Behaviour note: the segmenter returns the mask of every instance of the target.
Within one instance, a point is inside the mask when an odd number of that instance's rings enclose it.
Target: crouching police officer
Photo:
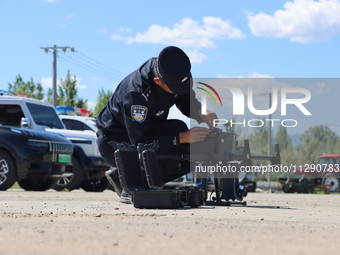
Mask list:
[[[217,119],[216,114],[208,111],[207,115],[201,115],[201,105],[195,97],[195,93],[192,89],[191,63],[186,54],[179,48],[172,46],[163,49],[157,58],[152,58],[145,62],[142,66],[122,80],[109,100],[107,104],[101,111],[97,117],[98,133],[98,145],[99,151],[106,162],[114,168],[105,173],[116,192],[120,197],[120,202],[131,203],[131,196],[128,191],[122,189],[119,180],[114,157],[114,149],[107,143],[113,141],[120,143],[125,142],[132,144],[147,143],[158,140],[159,146],[156,153],[171,154],[182,151],[184,146],[190,143],[201,141],[209,134],[210,129],[201,127],[188,128],[182,120],[167,120],[169,110],[174,104],[186,116],[201,122],[205,122],[212,128],[213,119]],[[162,178],[164,183],[171,181],[189,172],[189,162],[179,165],[177,161],[159,160]]]

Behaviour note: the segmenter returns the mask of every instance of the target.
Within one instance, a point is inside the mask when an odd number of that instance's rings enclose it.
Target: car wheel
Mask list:
[[[93,181],[87,180],[83,181],[83,182],[81,186],[82,189],[89,192],[101,192],[105,190],[106,189],[108,189],[110,185],[106,177],[103,177],[103,178],[96,180],[91,180]]]
[[[0,190],[6,190],[12,187],[16,180],[16,167],[14,162],[12,158],[7,152],[3,151],[0,150]]]
[[[18,183],[21,188],[27,191],[45,191],[54,187],[56,184],[58,180],[59,179],[52,178],[50,178],[46,180],[44,179],[27,179],[19,180]]]
[[[340,189],[340,180],[339,175],[338,175],[334,173],[328,172],[323,176],[322,183],[323,184],[327,186],[331,186],[329,190],[331,192],[338,192]]]
[[[72,167],[68,168],[66,168],[66,172],[72,172],[74,176],[69,177],[65,177],[58,180],[56,185],[54,187],[55,190],[60,191],[67,189],[70,191],[75,189],[79,189],[81,185],[85,178],[85,171],[81,164],[79,162],[75,157],[72,157]]]

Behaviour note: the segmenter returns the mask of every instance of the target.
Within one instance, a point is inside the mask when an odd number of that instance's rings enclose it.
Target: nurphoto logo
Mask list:
[[[210,79],[211,83],[199,81],[195,83],[200,85],[195,88],[204,92],[205,93],[200,93],[201,109],[202,114],[206,114],[208,109],[214,106],[224,107],[222,100],[224,95],[231,95],[228,99],[232,101],[232,115],[237,116],[244,116],[247,110],[252,114],[258,116],[267,116],[279,111],[281,116],[287,116],[287,107],[294,107],[300,111],[303,115],[308,116],[312,115],[305,105],[307,103],[311,100],[311,92],[305,88],[289,86],[276,87],[272,85],[268,87],[267,92],[271,97],[269,106],[265,109],[258,109],[255,105],[256,89],[266,87],[264,83],[262,87],[258,85],[253,88],[249,82],[250,79],[245,79],[247,84],[243,84],[240,86],[231,85],[229,80],[227,78],[224,85],[222,79],[217,79],[219,84],[214,84],[214,79]],[[298,125],[298,121],[295,119],[253,119],[237,121],[224,118],[222,114],[217,114],[220,118],[214,120],[214,126],[221,125],[229,123],[231,125],[240,125],[252,127],[260,127],[265,125],[265,122],[269,122],[273,128],[275,123],[279,123],[285,127],[294,127]]]

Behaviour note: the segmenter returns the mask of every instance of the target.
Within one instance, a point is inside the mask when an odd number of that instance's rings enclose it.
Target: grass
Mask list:
[[[326,194],[325,191],[319,188],[315,188],[314,193],[315,194]],[[328,194],[333,195],[340,195],[340,193],[338,192],[331,192]]]

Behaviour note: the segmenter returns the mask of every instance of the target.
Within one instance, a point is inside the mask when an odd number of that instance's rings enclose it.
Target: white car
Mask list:
[[[65,117],[73,120],[83,120],[86,127],[81,129],[86,131],[82,131],[69,129],[65,129],[64,125],[52,104],[38,100],[28,98],[13,96],[5,96],[0,93],[0,123],[4,126],[19,127],[56,133],[62,135],[73,143],[72,167],[67,168],[65,170],[73,173],[72,177],[61,178],[53,189],[62,190],[65,188],[70,190],[82,188],[87,191],[103,191],[109,184],[105,174],[109,167],[100,154],[98,150],[96,133],[97,129],[94,118],[81,117],[75,116],[69,116]],[[76,122],[81,124],[82,121]]]
[[[59,115],[59,116],[66,128],[67,129],[71,130],[86,131],[90,131],[97,132],[98,129],[96,125],[96,119],[92,117],[77,116],[67,115]]]

